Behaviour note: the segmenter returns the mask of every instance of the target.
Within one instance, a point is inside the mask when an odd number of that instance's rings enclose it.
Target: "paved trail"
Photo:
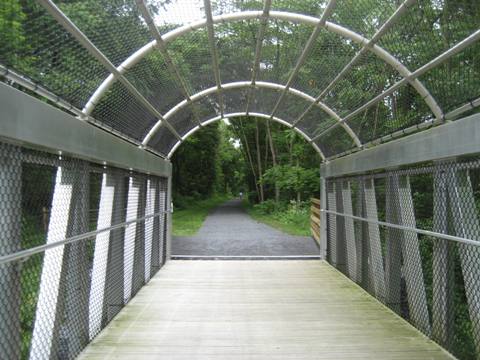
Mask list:
[[[228,201],[215,209],[206,219],[202,227],[195,236],[181,237],[174,237],[172,243],[172,255],[223,256],[252,256],[319,255],[319,250],[317,244],[311,237],[295,236],[289,235],[264,224],[256,221],[245,212],[239,199]]]

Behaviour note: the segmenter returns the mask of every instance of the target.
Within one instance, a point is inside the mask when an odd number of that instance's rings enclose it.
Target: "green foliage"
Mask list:
[[[252,205],[246,201],[244,203],[245,208],[250,216],[259,221],[292,235],[303,236],[310,236],[309,210],[309,202],[303,202],[299,204],[296,202],[281,202],[280,204],[276,204],[273,200],[266,200],[263,203]]]
[[[315,191],[319,192],[319,172],[318,168],[310,168],[310,169],[299,166],[283,165],[276,165],[278,166],[273,166],[265,171],[260,180],[261,183],[272,185],[277,184],[282,192],[286,192],[291,194],[300,193],[304,195],[311,196]]]

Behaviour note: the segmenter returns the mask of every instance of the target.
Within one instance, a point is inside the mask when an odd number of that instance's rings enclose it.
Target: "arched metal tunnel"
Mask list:
[[[480,198],[479,45],[480,5],[475,1],[360,0],[288,2],[272,0],[244,2],[113,0],[91,1],[12,0],[0,5],[0,114],[0,358],[73,359],[106,327],[141,288],[169,261],[171,234],[171,156],[187,137],[212,122],[240,116],[273,120],[297,131],[319,153],[321,203],[320,268],[337,269],[422,333],[458,358],[478,358],[480,351]],[[216,265],[206,265],[206,271],[217,271]],[[420,196],[429,206],[418,206]]]

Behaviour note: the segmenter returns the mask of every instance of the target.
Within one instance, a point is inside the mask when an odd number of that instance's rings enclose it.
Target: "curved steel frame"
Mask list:
[[[269,11],[267,15],[264,11],[246,11],[237,13],[210,17],[178,28],[169,32],[163,36],[164,43],[166,44],[183,35],[192,31],[197,30],[206,26],[209,28],[214,24],[251,19],[264,19],[265,17],[293,22],[298,22],[316,27],[321,26],[327,30],[349,39],[362,45],[391,66],[403,76],[405,81],[409,82],[424,100],[437,119],[443,119],[443,113],[435,100],[421,82],[416,78],[412,76],[412,72],[407,69],[401,62],[388,52],[370,40],[342,26],[314,17],[287,12],[277,11]],[[87,115],[91,114],[99,100],[110,87],[119,75],[123,75],[126,71],[137,63],[158,45],[155,39],[135,52],[120,65],[116,69],[117,77],[113,74],[109,75],[97,89],[84,107],[83,112]],[[163,117],[159,117],[159,122],[155,125],[165,123],[170,130],[169,122]],[[221,92],[223,85],[217,81],[216,91]],[[287,86],[283,84],[283,91],[288,90]],[[359,142],[355,142],[359,147]]]
[[[168,154],[167,159],[170,159],[173,154],[176,150],[183,142],[187,138],[194,133],[200,129],[201,127],[220,120],[242,116],[247,116],[246,112],[238,112],[234,113],[230,113],[216,116],[202,122],[201,126],[196,126],[193,128],[182,137],[182,140],[177,141]],[[251,112],[247,115],[249,115],[253,117],[257,117],[266,119],[270,119],[288,127],[292,129],[298,133],[306,140],[310,143],[321,157],[322,161],[326,160],[325,156],[321,150],[304,132],[299,129],[294,127],[286,121],[280,118],[275,116],[273,117],[269,114]]]
[[[342,126],[358,147],[362,147],[360,141],[354,132],[345,122],[341,122],[341,118],[337,113],[322,102],[315,102],[315,99],[309,95],[296,89],[290,88],[287,89],[284,85],[268,82],[255,82],[255,85],[252,85],[251,81],[241,81],[224,84],[222,84],[222,89],[226,90],[244,88],[263,88],[282,91],[286,91],[307,101],[317,106],[338,122]],[[191,101],[193,102],[212,94],[218,93],[218,88],[214,86],[191,96]],[[176,113],[188,105],[188,101],[185,99],[173,107],[164,115],[164,119],[168,120]],[[158,121],[151,129],[144,139],[142,141],[142,145],[146,146],[153,136],[162,126],[162,122]],[[290,127],[295,127],[293,124],[288,123]],[[253,114],[246,111],[245,114]],[[308,137],[308,141],[312,142],[312,140]]]

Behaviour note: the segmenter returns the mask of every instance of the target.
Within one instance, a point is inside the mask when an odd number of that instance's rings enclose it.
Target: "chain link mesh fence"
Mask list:
[[[76,357],[81,351],[160,268],[165,263],[167,230],[167,179],[94,164],[82,160],[35,151],[1,142],[0,147],[0,292],[0,357],[7,359],[71,359]]]
[[[327,183],[328,216],[327,261],[374,296],[380,301],[460,359],[476,359],[480,353],[480,224],[479,215],[480,193],[480,159],[448,161],[422,165],[414,168],[348,177],[329,179]]]

